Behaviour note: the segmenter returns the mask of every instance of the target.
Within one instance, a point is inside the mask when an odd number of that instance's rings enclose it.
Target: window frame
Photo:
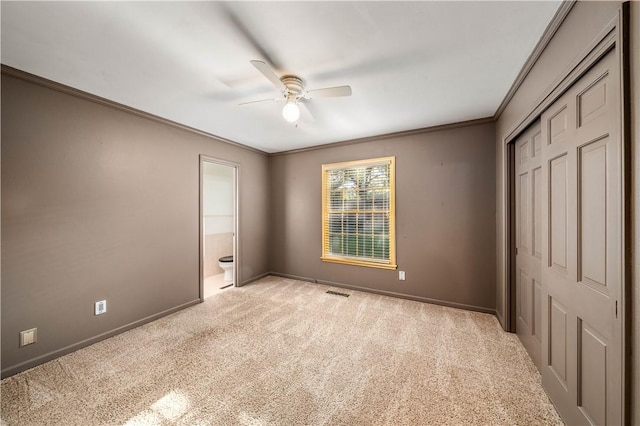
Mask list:
[[[396,254],[396,243],[395,194],[396,190],[395,185],[395,156],[386,157],[326,164],[322,164],[322,253],[321,260],[327,262],[392,270],[397,269]],[[372,167],[380,164],[389,165],[389,198],[388,221],[389,254],[388,261],[382,260],[367,260],[367,258],[361,257],[341,255],[337,255],[329,253],[329,206],[327,182],[327,176],[329,171],[355,169],[365,167]]]

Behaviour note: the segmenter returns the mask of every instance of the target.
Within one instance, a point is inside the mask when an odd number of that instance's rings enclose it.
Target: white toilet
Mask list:
[[[224,278],[223,278],[226,283],[233,283],[233,276],[234,262],[233,257],[234,256],[230,255],[219,258],[219,266],[223,269],[224,273]]]

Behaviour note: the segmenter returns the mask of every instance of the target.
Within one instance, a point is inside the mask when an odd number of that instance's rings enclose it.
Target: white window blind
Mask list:
[[[375,159],[322,165],[323,249],[322,260],[326,261],[390,269],[396,269],[395,252],[395,156]]]

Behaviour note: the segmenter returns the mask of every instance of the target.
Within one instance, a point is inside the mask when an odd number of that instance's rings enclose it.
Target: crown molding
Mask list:
[[[403,137],[422,134],[471,126],[492,123],[496,121],[493,116],[483,118],[429,127],[391,133],[342,141],[326,144],[318,145],[297,149],[277,152],[269,154],[269,156],[276,156],[301,153],[311,151],[369,142],[393,138]]]
[[[18,79],[44,87],[79,98],[141,117],[192,133],[257,153],[268,156],[270,153],[212,134],[159,116],[92,94],[54,81],[2,64],[1,65],[1,73]]]

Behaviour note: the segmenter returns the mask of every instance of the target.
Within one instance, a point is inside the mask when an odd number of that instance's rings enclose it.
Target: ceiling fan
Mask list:
[[[281,93],[281,97],[258,100],[240,103],[240,105],[272,101],[279,102],[286,101],[282,111],[283,116],[285,120],[291,123],[295,123],[300,117],[300,112],[299,103],[317,98],[336,97],[351,96],[352,92],[351,87],[347,85],[310,90],[306,90],[303,80],[297,76],[291,75],[285,75],[279,78],[276,74],[265,62],[258,60],[252,60],[251,62],[266,78],[270,80]]]

